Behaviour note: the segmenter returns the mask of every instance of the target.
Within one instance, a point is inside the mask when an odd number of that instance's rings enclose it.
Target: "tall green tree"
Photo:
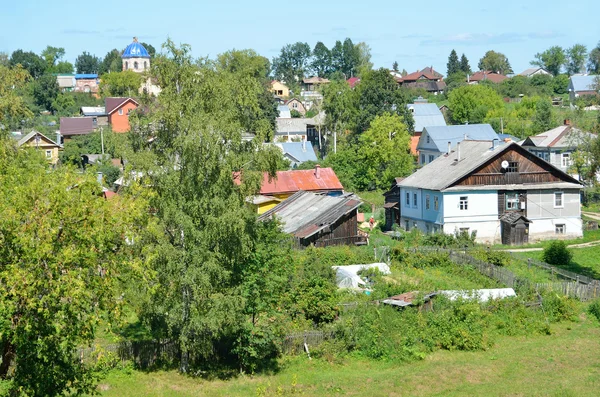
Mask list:
[[[566,60],[565,66],[567,74],[571,75],[585,72],[585,64],[587,56],[587,49],[585,45],[581,44],[576,44],[571,47],[565,50]]]
[[[463,53],[460,59],[460,71],[461,71],[465,74],[469,74],[472,72],[468,59],[464,53]]]
[[[474,124],[483,122],[489,112],[503,108],[504,105],[502,99],[493,88],[483,85],[466,85],[454,89],[449,95],[449,107],[451,112],[451,116],[454,122],[461,124],[468,123]]]
[[[154,58],[156,51],[155,47],[150,44],[143,42],[139,43],[146,49],[151,58]]]
[[[101,76],[100,92],[103,97],[114,97],[135,96],[137,95],[142,82],[142,75],[131,70],[126,70],[126,71],[107,73]]]
[[[137,259],[139,252],[136,244],[147,210],[142,197],[133,200],[123,197],[108,201],[103,198],[101,188],[93,174],[81,174],[67,166],[50,171],[43,155],[34,148],[30,151],[16,150],[10,143],[0,139],[0,235],[3,242],[0,246],[0,335],[0,378],[10,377],[9,395],[46,396],[81,395],[95,392],[98,380],[101,376],[103,363],[82,365],[74,354],[75,349],[81,346],[90,346],[96,338],[99,322],[102,317],[111,323],[119,320],[120,307],[121,279],[133,283],[139,274],[145,274],[143,264]],[[14,372],[8,373],[10,367],[14,367]]]
[[[491,50],[486,52],[484,56],[480,60],[478,64],[479,70],[487,70],[504,74],[512,73],[512,69],[509,62],[507,57],[504,54]]]
[[[448,76],[456,73],[461,71],[460,64],[456,51],[453,49],[450,54],[448,58],[447,67],[447,74]]]
[[[94,55],[88,53],[84,51],[81,55],[79,55],[76,59],[75,65],[77,73],[86,74],[98,73],[100,69],[100,59]]]
[[[588,72],[591,73],[600,74],[600,41],[597,46],[590,51],[587,66]]]
[[[353,75],[359,75],[373,68],[373,64],[371,61],[371,49],[369,45],[364,42],[360,42],[356,46],[355,50],[357,53],[357,62],[356,71]]]
[[[274,58],[272,64],[274,77],[279,80],[283,80],[289,85],[297,85],[306,75],[309,69],[310,63],[311,51],[310,46],[306,43],[298,42],[294,44],[288,44],[282,48],[279,56]]]
[[[102,60],[99,67],[99,74],[101,75],[112,72],[119,72],[123,70],[121,54],[117,49],[113,49],[106,54]]]
[[[538,66],[546,69],[556,77],[560,73],[561,69],[567,60],[564,49],[559,46],[553,46],[543,52],[535,54],[535,60],[531,61],[531,65]]]
[[[36,54],[32,52],[25,52],[19,49],[19,50],[14,51],[11,55],[9,66],[13,67],[19,64],[26,70],[27,70],[32,78],[37,78],[45,73],[47,65],[44,59]]]
[[[394,61],[392,66],[392,70],[396,72],[399,72],[399,66],[397,61]]]
[[[50,111],[54,111],[54,103],[59,93],[59,88],[58,83],[56,77],[50,74],[45,74],[36,80],[33,85],[33,97],[36,104],[46,110]]]
[[[532,127],[534,133],[538,133],[543,132],[549,130],[553,127],[552,118],[552,107],[550,102],[547,98],[542,98],[537,102],[535,110],[534,119]]]
[[[22,120],[30,118],[34,115],[27,105],[25,98],[18,92],[30,81],[31,77],[29,73],[19,63],[15,66],[11,67],[0,65],[0,124],[13,128],[20,125]]]
[[[41,57],[45,60],[46,64],[45,70],[50,73],[73,73],[73,65],[69,62],[61,60],[65,54],[64,48],[60,47],[47,46],[41,53]]]
[[[326,77],[330,73],[331,69],[331,53],[325,44],[320,41],[316,43],[316,44],[312,52],[312,64],[311,62],[312,72],[317,76],[322,77]]]

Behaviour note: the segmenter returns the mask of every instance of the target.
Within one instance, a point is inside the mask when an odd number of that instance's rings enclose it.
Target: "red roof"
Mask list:
[[[402,77],[401,81],[405,82],[412,81],[416,81],[422,78],[424,79],[436,81],[442,79],[443,76],[439,73],[435,71],[432,67],[427,67],[423,69],[423,70],[411,73],[403,77]]]
[[[420,136],[411,136],[410,149],[410,153],[414,155],[417,155],[418,153],[417,148],[420,138]]]
[[[352,77],[347,80],[347,81],[350,87],[353,88],[360,82],[360,78],[356,77]]]
[[[469,81],[473,82],[477,81],[488,80],[494,83],[499,83],[507,79],[508,77],[504,75],[497,73],[489,71],[478,71],[469,76]]]
[[[268,173],[264,173],[263,180],[260,191],[260,195],[270,195],[290,193],[294,193],[301,190],[308,191],[343,191],[343,187],[334,171],[330,168],[326,168],[318,167],[319,172],[319,177],[316,176],[316,169],[305,170],[277,171],[276,178],[269,179]],[[239,179],[236,178],[234,182],[239,183]]]
[[[103,194],[105,199],[110,199],[117,195],[117,193],[107,190],[103,192]]]

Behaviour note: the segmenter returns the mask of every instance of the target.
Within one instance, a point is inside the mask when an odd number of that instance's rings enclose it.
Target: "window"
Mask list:
[[[517,193],[506,193],[505,196],[506,206],[506,210],[518,210],[519,208],[519,194]]]
[[[468,210],[468,196],[460,196],[459,201],[459,209],[462,210]]]
[[[421,154],[421,164],[425,164],[425,154]]]
[[[461,235],[466,234],[468,235],[469,233],[470,228],[466,227],[468,228],[459,228],[459,232]]]
[[[546,161],[549,161],[549,153],[547,152],[540,151],[536,153],[539,158],[541,158]]]
[[[562,153],[561,159],[561,163],[562,167],[569,167],[571,163],[570,160],[570,154],[568,153]]]
[[[125,70],[128,70],[128,63],[126,60],[125,65]]]
[[[429,210],[430,208],[430,195],[426,195],[425,198],[425,204],[426,210]]]
[[[120,115],[123,115],[123,110],[121,107],[118,111],[119,116]]]
[[[434,159],[434,155],[429,155],[429,162],[431,163]]]
[[[410,206],[410,193],[408,192],[406,192],[405,198],[406,198],[405,202],[405,206],[408,207]]]
[[[52,150],[46,150],[45,153],[47,159],[51,159],[52,157]]]
[[[97,118],[95,117],[93,117],[93,126],[97,126]]]
[[[407,220],[405,220],[405,230],[408,231],[410,230],[409,223],[409,221]]]
[[[147,63],[145,60],[143,66],[144,64],[144,70],[147,69]]]
[[[558,234],[565,234],[566,230],[566,225],[564,224],[556,224],[555,227],[555,233]]]
[[[434,210],[437,211],[439,210],[439,198],[436,196],[434,196]]]
[[[134,63],[134,69],[137,70],[138,68],[138,63],[136,60]]]
[[[299,108],[298,107],[298,105],[295,101],[293,104],[292,102],[292,107],[295,109]]]
[[[517,173],[518,171],[518,162],[511,161],[507,163],[509,164],[506,170],[507,173]]]
[[[428,134],[426,137],[426,142],[429,143],[430,143],[430,137]]]
[[[554,195],[554,207],[557,208],[562,208],[564,207],[563,192],[555,192]]]
[[[418,207],[417,202],[418,204],[417,199],[417,193],[413,193],[413,207],[416,208]]]

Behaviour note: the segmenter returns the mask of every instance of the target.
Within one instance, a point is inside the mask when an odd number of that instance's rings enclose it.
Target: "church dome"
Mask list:
[[[133,42],[127,46],[122,55],[122,58],[151,58],[144,46],[139,43],[136,37],[134,37]]]

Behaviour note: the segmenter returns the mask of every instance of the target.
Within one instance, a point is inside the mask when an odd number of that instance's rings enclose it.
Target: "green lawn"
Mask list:
[[[573,258],[570,264],[556,266],[558,267],[593,278],[600,279],[600,245],[583,248],[574,248],[570,250],[573,254]],[[541,251],[535,251],[531,252],[514,253],[516,254],[513,254],[524,259],[531,258],[539,260],[542,260],[543,252]]]
[[[333,395],[356,396],[596,396],[600,387],[600,327],[597,321],[582,314],[577,323],[564,323],[552,326],[553,335],[529,337],[501,337],[490,350],[477,352],[438,351],[417,362],[403,363],[364,360],[359,358],[348,358],[333,362],[322,359],[309,360],[304,356],[282,359],[280,372],[273,375],[243,376],[227,380],[206,380],[179,375],[176,371],[163,371],[146,373],[134,371],[130,373],[114,370],[100,385],[101,395],[106,397],[115,396],[275,396],[296,394],[306,396],[328,396]]]
[[[598,230],[584,230],[583,237],[574,239],[565,240],[568,245],[576,244],[580,244],[600,240],[600,229]],[[543,248],[549,245],[553,240],[547,240],[543,241],[520,246],[518,247],[513,246],[509,246],[498,244],[493,246],[494,249],[503,249],[526,248]]]

